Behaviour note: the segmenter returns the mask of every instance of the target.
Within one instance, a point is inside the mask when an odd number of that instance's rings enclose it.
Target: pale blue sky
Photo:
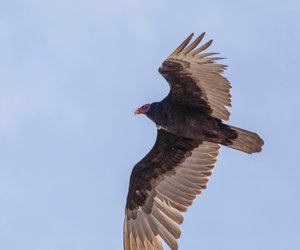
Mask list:
[[[147,102],[158,101],[168,93],[168,86],[156,70],[160,64],[191,31],[197,34],[207,31],[206,39],[215,39],[211,51],[221,52],[230,68],[225,73],[232,83],[233,106],[231,110],[232,115],[229,123],[258,132],[265,141],[264,151],[260,154],[248,155],[222,147],[218,162],[207,189],[195,202],[186,214],[179,245],[182,250],[266,250],[300,249],[300,166],[297,158],[299,154],[300,94],[299,72],[300,16],[300,4],[298,0],[274,1],[218,1],[214,0],[196,1],[145,1],[141,0],[113,1],[46,0],[0,1],[0,250],[77,250],[122,249],[122,225],[129,178],[133,165],[143,157],[152,146],[155,139],[155,127],[147,118],[132,116],[135,108]]]

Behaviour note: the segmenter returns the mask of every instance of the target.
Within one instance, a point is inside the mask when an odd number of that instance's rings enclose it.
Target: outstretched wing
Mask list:
[[[159,71],[169,83],[171,89],[169,94],[166,98],[167,100],[180,103],[188,106],[192,106],[201,109],[201,111],[211,115],[216,118],[223,120],[228,120],[230,114],[226,107],[231,107],[230,82],[223,76],[223,72],[226,67],[225,65],[215,63],[215,60],[222,59],[217,57],[211,57],[211,56],[219,53],[202,53],[212,44],[212,39],[200,47],[196,48],[203,38],[205,33],[203,33],[189,45],[188,45],[194,35],[192,34],[164,61],[159,69]]]
[[[159,130],[155,144],[152,149],[134,168],[131,175],[125,214],[124,229],[124,249],[127,250],[157,250],[162,249],[161,238],[173,249],[178,249],[177,240],[181,234],[179,226],[183,221],[183,217],[181,213],[187,210],[197,195],[201,193],[205,188],[217,158],[219,146],[220,145],[208,142],[202,142],[177,136],[162,129]]]

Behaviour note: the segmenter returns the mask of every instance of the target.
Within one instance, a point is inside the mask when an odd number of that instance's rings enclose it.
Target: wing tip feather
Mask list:
[[[193,31],[177,48],[175,50],[168,58],[172,57],[173,56],[178,55],[189,43],[194,35]]]

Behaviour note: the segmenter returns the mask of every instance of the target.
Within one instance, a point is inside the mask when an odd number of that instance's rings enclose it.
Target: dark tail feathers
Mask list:
[[[229,126],[232,130],[236,131],[238,136],[236,139],[232,140],[232,144],[227,144],[226,146],[251,154],[251,153],[260,152],[264,143],[264,142],[256,133],[252,132],[239,128],[233,126]]]

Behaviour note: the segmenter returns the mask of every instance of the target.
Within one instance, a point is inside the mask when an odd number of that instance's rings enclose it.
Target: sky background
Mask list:
[[[255,131],[266,141],[262,153],[249,155],[226,148],[221,149],[220,156],[206,191],[199,197],[185,215],[179,249],[231,250],[300,249],[300,167],[299,163],[300,85],[299,81],[300,3],[296,0],[267,0],[225,1],[207,0],[197,1],[145,0],[80,1],[76,0],[10,1],[0,0],[0,249],[7,250],[103,250],[122,249],[122,232],[124,209],[131,169],[151,148],[155,140],[156,130],[154,124],[144,116],[133,116],[133,110],[145,103],[161,100],[168,92],[168,86],[157,70],[163,60],[192,32],[199,34],[206,30],[206,40],[213,38],[214,42],[209,51],[221,52],[230,68],[224,73],[232,83],[233,106],[230,124]]]

